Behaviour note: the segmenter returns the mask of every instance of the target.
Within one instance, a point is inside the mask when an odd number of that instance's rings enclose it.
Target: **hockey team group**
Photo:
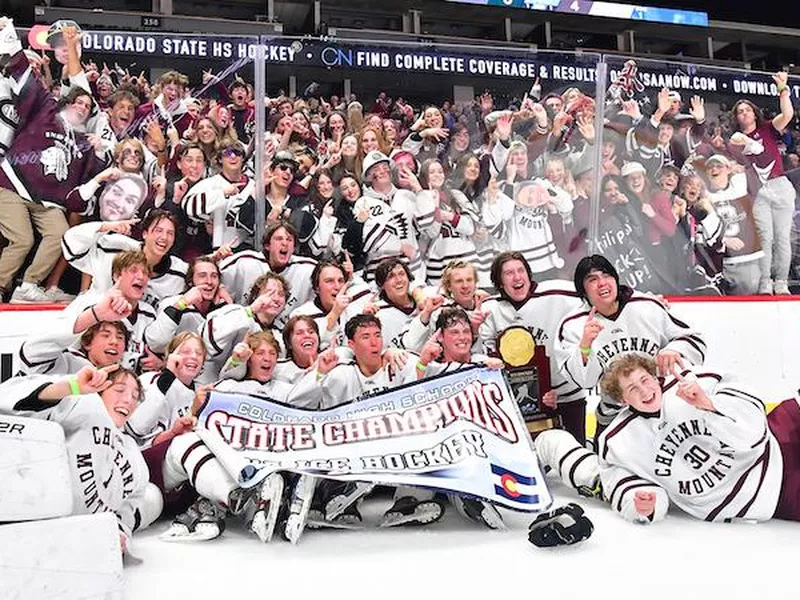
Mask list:
[[[334,260],[313,261],[296,255],[293,226],[278,220],[267,228],[262,252],[242,251],[218,261],[200,256],[185,270],[167,253],[176,232],[171,215],[154,210],[145,221],[143,243],[125,236],[120,223],[83,237],[71,230],[64,240],[75,260],[91,263],[95,282],[106,282],[106,289],[85,292],[63,311],[58,329],[29,338],[18,351],[24,373],[2,385],[2,412],[60,422],[66,433],[76,514],[111,510],[118,516],[123,548],[129,535],[166,514],[178,512],[163,538],[171,540],[208,540],[222,533],[226,519],[241,518],[263,542],[277,533],[296,542],[307,523],[317,527],[352,527],[362,521],[358,505],[374,486],[275,472],[254,488],[242,489],[194,430],[196,411],[210,389],[262,396],[314,411],[360,400],[361,396],[475,364],[504,368],[494,355],[497,334],[516,324],[530,329],[550,355],[552,389],[541,400],[561,415],[564,428],[541,432],[534,442],[540,462],[581,493],[602,499],[628,520],[646,524],[664,518],[671,502],[698,518],[720,521],[800,518],[797,440],[791,437],[800,417],[796,400],[785,401],[767,416],[763,399],[726,375],[702,370],[706,347],[702,334],[673,316],[660,299],[619,285],[615,268],[599,254],[583,258],[576,267],[574,283],[562,280],[536,282],[524,257],[512,250],[497,255],[490,276],[499,294],[489,296],[478,288],[475,266],[455,260],[445,268],[440,291],[417,285],[402,258],[381,260],[371,286]],[[431,490],[399,486],[381,526],[432,524],[443,515],[448,499],[462,515],[494,529],[504,526],[499,510],[479,497],[443,496]],[[574,505],[540,516],[532,525],[530,540],[539,545],[573,543],[591,534],[591,526]],[[585,392],[600,384],[596,454],[585,448]],[[147,257],[153,254],[173,267],[154,272]],[[163,368],[149,370],[155,352],[164,355]],[[149,294],[159,302],[155,311],[141,299]]]
[[[162,520],[169,523],[161,537],[169,542],[218,538],[228,520],[239,519],[264,543],[276,536],[296,542],[306,527],[348,528],[363,525],[360,502],[379,491],[370,483],[346,483],[305,474],[272,472],[255,487],[241,487],[196,428],[198,411],[210,390],[261,397],[307,410],[325,410],[402,385],[479,364],[503,370],[496,340],[509,327],[525,327],[549,356],[551,388],[539,401],[558,416],[562,427],[538,433],[534,443],[539,462],[581,494],[603,502],[630,522],[649,524],[664,519],[671,504],[700,519],[718,521],[800,520],[800,408],[793,398],[766,414],[764,398],[726,374],[703,369],[707,348],[702,333],[674,316],[662,299],[624,286],[613,263],[600,254],[577,260],[572,281],[552,277],[564,264],[533,270],[535,242],[525,251],[474,242],[475,222],[501,233],[505,210],[495,178],[509,157],[505,139],[486,158],[494,167],[491,191],[481,214],[443,190],[444,170],[428,163],[425,183],[440,182],[419,196],[395,184],[411,172],[377,150],[366,152],[359,172],[365,188],[350,174],[355,196],[342,205],[349,225],[341,229],[328,206],[307,232],[312,207],[290,206],[273,195],[264,236],[248,248],[229,236],[212,252],[186,262],[171,252],[184,232],[174,212],[154,207],[142,217],[88,221],[69,228],[62,238],[62,255],[76,269],[92,277],[91,287],[65,307],[53,330],[32,334],[17,351],[21,373],[0,386],[0,414],[59,422],[66,436],[74,514],[111,512],[117,515],[123,552],[134,532]],[[402,485],[394,489],[379,526],[432,525],[449,507],[483,527],[503,528],[502,513],[485,499]],[[539,516],[531,525],[530,540],[540,546],[575,543],[588,536],[592,528],[577,506],[571,505]],[[291,151],[274,151],[264,169],[271,189],[285,201],[300,165]],[[530,195],[529,213],[546,220],[556,192],[524,183],[515,192]],[[600,386],[596,436],[591,452],[586,441],[586,394]],[[20,48],[7,64],[17,90],[30,86],[30,69]],[[219,155],[223,169],[244,164],[244,150],[235,144]],[[144,151],[121,141],[118,161],[144,162]],[[496,134],[510,131],[511,115],[497,116]],[[0,436],[24,436],[24,429],[0,426]],[[118,198],[100,197],[101,215]],[[213,194],[196,193],[197,208]],[[62,166],[42,163],[48,176]],[[233,233],[226,216],[217,225]],[[198,149],[189,144],[180,161]],[[82,182],[77,193],[92,196]]]

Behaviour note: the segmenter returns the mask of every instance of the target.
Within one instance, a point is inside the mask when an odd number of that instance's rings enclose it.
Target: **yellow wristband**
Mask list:
[[[579,347],[579,349],[582,355],[587,356],[589,356],[592,352],[592,348],[587,348]]]
[[[177,301],[176,306],[179,310],[186,310],[188,305],[187,304],[183,298],[182,298]]]
[[[424,364],[420,361],[419,360],[416,364],[416,366],[417,370],[425,372],[427,368],[427,365]]]

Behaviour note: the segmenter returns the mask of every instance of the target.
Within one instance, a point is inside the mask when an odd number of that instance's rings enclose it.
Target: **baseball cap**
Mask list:
[[[718,163],[725,167],[730,168],[731,165],[729,159],[723,155],[715,154],[708,158],[705,163],[706,167],[710,166],[713,163]]]
[[[385,154],[379,151],[373,151],[368,153],[363,162],[362,177],[366,177],[368,171],[374,166],[382,162],[389,164],[391,160]]]
[[[642,173],[646,173],[645,167],[641,163],[633,161],[635,162],[628,162],[623,165],[621,169],[621,176],[625,177],[629,175],[641,172]]]

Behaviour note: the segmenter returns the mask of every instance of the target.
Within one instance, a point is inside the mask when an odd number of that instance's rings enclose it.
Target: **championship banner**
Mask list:
[[[552,501],[523,420],[499,370],[474,368],[387,391],[351,404],[324,411],[311,411],[292,407],[262,398],[211,391],[198,417],[199,425],[221,436],[238,455],[258,468],[269,471],[284,470],[342,480],[373,482],[386,485],[411,485],[476,496],[513,510],[535,512],[547,509]]]

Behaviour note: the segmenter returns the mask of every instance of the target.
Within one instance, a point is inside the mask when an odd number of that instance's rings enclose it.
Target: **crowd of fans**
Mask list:
[[[80,27],[64,21],[52,25],[48,38],[55,60],[25,51],[15,37],[3,34],[0,45],[4,77],[0,90],[0,230],[7,243],[0,256],[0,291],[13,303],[70,303],[64,312],[65,331],[26,341],[19,353],[26,374],[83,374],[69,385],[106,393],[95,370],[118,362],[142,379],[133,391],[152,407],[133,416],[127,427],[143,448],[159,448],[179,436],[182,442],[147,459],[163,474],[160,487],[172,490],[188,479],[201,495],[226,505],[236,486],[202,481],[190,434],[194,384],[227,381],[221,389],[260,393],[301,406],[326,408],[371,390],[447,369],[431,365],[476,362],[543,282],[572,278],[579,261],[590,253],[592,204],[598,201],[597,248],[612,264],[619,283],[644,293],[788,294],[795,191],[784,170],[797,164],[793,136],[784,134],[794,115],[784,73],[775,74],[780,103],[771,119],[749,100],[741,100],[710,123],[703,99],[663,89],[651,98],[617,84],[602,108],[578,88],[544,94],[537,82],[526,95],[500,108],[487,92],[470,104],[415,107],[382,93],[367,107],[353,97],[267,98],[264,164],[255,164],[255,100],[252,85],[237,77],[227,82],[208,72],[196,83],[172,70],[153,81],[80,62]],[[542,311],[551,324],[541,340],[553,344],[559,319],[582,302],[574,287],[557,288],[565,304]],[[266,233],[256,240],[256,169],[264,182]],[[360,377],[341,375],[336,345],[346,342]],[[410,514],[432,499],[399,497],[395,513]],[[585,401],[575,415],[562,410],[577,437],[584,431]],[[63,290],[69,265],[83,274],[79,289]],[[491,291],[507,304],[480,309]],[[4,19],[0,33],[14,27]]]
[[[455,257],[477,265],[481,287],[489,288],[488,270],[492,255],[505,248],[522,251],[540,280],[567,275],[589,248],[590,208],[599,177],[597,248],[611,257],[627,283],[640,290],[674,294],[788,294],[794,191],[784,172],[797,166],[796,129],[787,130],[794,116],[784,73],[775,77],[781,94],[777,112],[765,114],[748,99],[715,111],[715,121],[708,120],[703,99],[664,89],[651,97],[624,86],[625,70],[600,109],[591,96],[574,87],[543,95],[538,81],[525,96],[499,108],[487,92],[468,105],[445,103],[416,108],[382,93],[367,107],[354,98],[314,96],[319,87],[311,84],[302,98],[267,98],[266,156],[262,167],[267,223],[286,218],[298,231],[298,254],[312,258],[343,258],[344,250],[369,282],[379,258],[405,254],[418,280],[437,286],[444,266]],[[80,61],[80,30],[74,23],[58,22],[50,31],[55,61],[27,51],[22,62],[7,61],[6,74],[19,78],[30,63],[39,87],[5,88],[3,103],[17,109],[3,112],[2,149],[8,151],[0,178],[1,232],[7,243],[0,259],[0,292],[13,303],[60,302],[70,299],[59,242],[68,227],[84,222],[142,219],[155,207],[172,213],[180,226],[171,254],[187,261],[227,245],[237,250],[254,248],[255,215],[254,110],[253,86],[234,74],[225,82],[207,70],[193,87],[187,76],[171,70],[154,80]],[[602,116],[602,144],[596,143],[596,121]],[[45,129],[63,133],[42,138]]]

